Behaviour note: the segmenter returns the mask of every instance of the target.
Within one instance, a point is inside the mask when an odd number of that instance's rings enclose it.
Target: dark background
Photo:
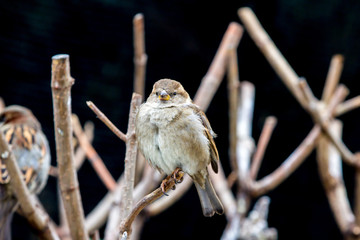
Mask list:
[[[146,50],[148,55],[146,95],[156,80],[167,77],[180,81],[193,97],[213,58],[228,24],[232,21],[238,22],[237,9],[244,5],[252,7],[265,28],[299,76],[306,77],[316,96],[320,98],[332,54],[344,53],[345,65],[341,80],[350,90],[350,98],[359,94],[360,18],[360,1],[340,0],[318,1],[283,0],[259,1],[195,1],[184,0],[170,1],[138,1],[123,0],[55,1],[43,0],[31,1],[0,1],[0,93],[7,105],[18,104],[31,108],[40,121],[51,145],[54,165],[55,157],[52,104],[50,84],[51,74],[51,56],[64,52],[70,55],[71,73],[76,80],[72,90],[72,100],[73,112],[78,114],[82,123],[88,120],[94,121],[96,128],[94,146],[115,178],[122,174],[125,144],[115,137],[94,115],[84,102],[91,99],[122,131],[126,132],[129,104],[132,92],[133,70],[132,19],[136,13],[142,12],[145,16]],[[246,33],[238,49],[240,78],[254,83],[256,87],[256,97],[252,136],[257,140],[266,116],[273,115],[278,118],[278,122],[258,177],[262,177],[271,172],[300,144],[313,125],[310,118],[295,100],[274,72]],[[272,199],[269,215],[269,225],[278,229],[280,239],[341,239],[318,176],[316,161],[313,155],[285,182],[267,195]],[[219,239],[226,225],[225,216],[203,218],[195,188],[191,189],[183,198],[168,210],[146,222],[141,239]],[[229,174],[228,157],[228,121],[226,84],[222,83],[206,113],[218,137],[216,141],[226,173]],[[78,173],[85,214],[89,213],[107,191],[87,161]],[[344,122],[343,140],[353,152],[360,150],[358,144],[360,111],[356,110],[341,117]],[[53,219],[57,220],[56,180],[50,176],[47,187],[39,196]],[[16,217],[13,224],[13,239],[33,239],[29,233],[29,228],[22,218]],[[353,202],[354,172],[351,167],[344,166],[344,173],[350,201]]]

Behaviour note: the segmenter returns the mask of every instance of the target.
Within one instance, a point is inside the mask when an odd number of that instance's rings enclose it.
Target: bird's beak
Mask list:
[[[164,101],[168,101],[170,99],[170,95],[164,90],[162,90],[158,97],[160,100]]]

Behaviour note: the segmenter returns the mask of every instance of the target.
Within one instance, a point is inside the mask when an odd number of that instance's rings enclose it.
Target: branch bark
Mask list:
[[[145,77],[147,60],[147,56],[145,52],[144,22],[144,18],[143,14],[139,13],[134,16],[133,21],[133,25],[134,47],[134,64],[135,68],[134,79],[134,92],[138,93],[139,94],[143,97],[144,97],[145,87]]]
[[[135,177],[135,165],[137,154],[137,143],[135,133],[135,121],[137,109],[140,105],[142,101],[142,96],[136,93],[133,93],[131,103],[129,116],[128,129],[126,137],[126,157],[125,155],[124,184],[121,193],[120,202],[120,206],[114,206],[109,216],[108,225],[106,231],[105,239],[117,239],[119,235],[119,231],[118,227],[121,222],[128,216],[132,208],[133,202],[133,193]],[[128,232],[128,238],[130,238],[130,234]]]
[[[77,174],[74,166],[72,136],[71,113],[71,95],[70,93],[71,87],[74,83],[74,79],[70,75],[69,55],[61,54],[63,55],[56,55],[52,57],[52,77],[51,84],[53,100],[55,133],[56,143],[56,151],[59,174],[59,180],[61,193],[72,238],[75,239],[89,239],[84,224],[84,215],[79,190],[79,186],[77,178]]]
[[[341,158],[337,150],[325,136],[321,136],[319,141],[317,155],[317,159],[319,166],[319,173],[331,208],[340,230],[345,237],[350,234],[350,235],[355,236],[360,234],[360,228],[355,225],[355,217],[351,209],[343,179],[342,170]],[[330,129],[334,135],[340,138],[342,129],[342,123],[337,120],[330,123]]]

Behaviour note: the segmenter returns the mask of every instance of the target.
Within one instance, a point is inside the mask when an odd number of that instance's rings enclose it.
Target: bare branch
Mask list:
[[[250,175],[251,179],[255,180],[257,176],[262,160],[268,144],[273,131],[277,123],[277,119],[275,117],[271,116],[266,118],[258,143],[256,150],[253,156],[250,172]]]
[[[237,134],[236,126],[237,122],[238,98],[240,83],[239,79],[238,66],[237,55],[236,48],[231,48],[228,52],[228,66],[227,70],[228,76],[228,91],[229,113],[229,153],[230,163],[233,170],[237,171],[238,168],[236,160],[236,147],[237,139],[236,132]]]
[[[145,52],[144,22],[144,18],[143,14],[139,13],[134,16],[133,21],[134,48],[134,63],[135,67],[134,82],[134,92],[138,93],[139,94],[143,97],[144,97],[145,87],[145,76],[147,60],[147,56]]]
[[[259,21],[251,9],[247,7],[243,7],[238,10],[238,14],[246,29],[253,40],[258,47],[267,59],[275,71],[280,77],[284,83],[303,107],[306,105],[306,101],[303,97],[297,86],[299,77],[289,64],[281,53],[277,48],[265,30],[264,30]]]
[[[97,174],[107,188],[108,190],[112,191],[116,188],[116,183],[111,174],[108,170],[103,161],[97,153],[95,149],[93,148],[82,129],[81,129],[79,120],[77,116],[73,114],[72,117],[73,124],[74,126],[78,126],[80,127],[74,127],[74,133],[78,140],[81,148],[84,150],[89,160]]]
[[[71,100],[70,93],[71,87],[74,83],[74,79],[70,75],[69,55],[56,55],[52,57],[52,77],[51,84],[53,99],[54,114],[57,160],[59,171],[59,178],[61,193],[72,238],[75,239],[89,239],[84,224],[84,216],[79,189],[79,185],[77,179],[77,174],[74,165],[73,153],[72,136],[71,113]]]
[[[213,61],[210,66],[208,71],[202,80],[198,90],[194,98],[194,102],[202,109],[206,111],[210,103],[222,80],[226,69],[227,59],[229,48],[236,49],[239,43],[243,33],[243,29],[238,23],[232,22],[229,26],[221,42]]]
[[[321,136],[319,141],[317,155],[317,159],[319,166],[319,173],[329,201],[329,203],[341,232],[345,235],[349,234],[354,235],[359,229],[359,227],[355,226],[355,217],[351,209],[346,192],[346,190],[343,179],[342,172],[341,158],[337,150],[329,141],[325,136]],[[333,121],[330,125],[330,129],[335,136],[339,138],[341,137],[342,123],[339,121]]]
[[[123,187],[121,191],[120,202],[120,206],[115,205],[112,209],[108,219],[108,223],[105,234],[105,239],[118,239],[119,230],[118,227],[122,220],[124,220],[129,214],[132,208],[133,202],[133,192],[135,177],[135,163],[137,155],[137,143],[135,133],[135,122],[137,109],[140,105],[142,101],[142,96],[134,92],[133,94],[130,106],[129,118],[127,135],[126,144],[125,169],[124,170],[124,183]],[[129,232],[127,236],[130,236]]]
[[[327,77],[325,82],[325,86],[323,91],[322,100],[326,103],[328,103],[337,86],[339,82],[341,73],[343,68],[344,56],[340,54],[337,54],[332,57]]]
[[[254,142],[252,138],[252,123],[254,107],[255,91],[254,85],[249,82],[243,81],[240,87],[240,91],[239,96],[237,122],[237,154],[238,176],[238,183],[242,188],[244,184],[249,176],[249,169],[251,156],[254,150]]]
[[[122,140],[125,142],[126,142],[126,135],[119,130],[104,114],[100,111],[92,101],[88,101],[86,102],[88,106],[97,116],[112,132]]]
[[[74,154],[75,166],[76,170],[79,170],[86,158],[86,154],[84,150],[80,147],[78,147]],[[94,136],[94,123],[90,121],[86,121],[84,125],[84,131],[83,131],[86,137],[90,144],[92,143]],[[76,126],[74,122],[73,123],[73,127],[74,129],[78,128],[82,130],[80,125]],[[75,130],[74,131],[75,133]]]
[[[360,96],[358,96],[339,104],[336,109],[334,114],[335,116],[339,116],[344,114],[352,110],[360,107]]]
[[[37,231],[39,236],[43,239],[59,239],[54,227],[50,223],[50,219],[46,212],[41,209],[37,204],[35,196],[30,193],[23,179],[22,174],[12,152],[11,152],[2,132],[0,132],[0,157],[2,161],[5,165],[11,179],[9,183],[9,187],[14,194],[21,207],[23,215],[26,217],[32,227]]]
[[[159,198],[164,195],[162,191],[161,187],[159,187],[151,193],[147,195],[137,203],[131,212],[121,224],[120,229],[120,233],[123,234],[124,232],[131,233],[131,227],[132,223],[137,215],[147,206]],[[169,191],[171,189],[175,186],[176,182],[181,181],[184,175],[185,174],[181,171],[177,174],[176,178],[171,178],[167,179],[167,181],[165,185],[165,192]]]
[[[287,159],[273,172],[267,176],[256,182],[251,184],[250,189],[253,196],[260,196],[273,189],[285,180],[297,167],[301,165],[302,162],[306,159],[316,146],[318,140],[321,133],[321,128],[319,125],[315,125],[308,135],[303,141]]]

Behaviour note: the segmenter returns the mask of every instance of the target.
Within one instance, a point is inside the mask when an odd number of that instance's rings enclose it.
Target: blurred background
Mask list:
[[[300,0],[239,1],[161,0],[154,1],[134,0],[108,0],[70,1],[42,0],[32,1],[18,0],[14,1],[0,1],[0,95],[7,105],[17,104],[29,107],[39,119],[50,142],[54,166],[55,160],[52,103],[50,84],[51,74],[51,56],[64,52],[70,55],[71,75],[76,79],[72,91],[72,107],[82,123],[88,120],[95,122],[95,138],[93,144],[114,177],[118,178],[123,170],[123,161],[125,154],[125,144],[114,135],[100,122],[86,105],[85,101],[92,100],[122,131],[126,132],[129,107],[133,86],[133,46],[132,19],[139,11],[145,15],[146,50],[148,57],[146,80],[146,95],[150,92],[154,82],[162,78],[170,78],[180,81],[189,93],[193,97],[215,54],[230,21],[240,22],[236,10],[242,6],[251,6],[264,27],[299,76],[305,77],[317,97],[321,97],[322,90],[332,55],[340,53],[346,57],[341,80],[350,90],[349,98],[360,94],[359,82],[360,74],[360,17],[360,2],[353,0],[306,1]],[[253,136],[256,142],[266,117],[272,115],[278,117],[278,123],[265,156],[259,178],[272,172],[300,143],[308,133],[313,125],[311,118],[298,104],[274,72],[247,34],[245,33],[240,43],[238,51],[240,79],[255,83],[256,96],[253,126]],[[335,222],[318,176],[314,152],[297,171],[277,188],[267,195],[272,199],[269,215],[269,226],[278,229],[279,239],[342,239]],[[193,186],[187,194],[167,211],[146,221],[141,239],[219,239],[227,223],[224,216],[203,218],[196,190]],[[216,142],[226,174],[230,172],[228,160],[228,133],[227,88],[224,80],[206,113],[218,137]],[[89,163],[85,162],[78,175],[85,214],[89,213],[105,194],[106,190]],[[352,152],[359,151],[360,111],[356,110],[341,117],[344,123],[343,139]],[[40,194],[40,198],[52,218],[57,221],[57,206],[56,179],[50,176],[46,189]],[[36,239],[32,234],[25,220],[17,216],[13,223],[13,239]],[[353,202],[354,170],[344,164],[344,175],[350,201]]]

